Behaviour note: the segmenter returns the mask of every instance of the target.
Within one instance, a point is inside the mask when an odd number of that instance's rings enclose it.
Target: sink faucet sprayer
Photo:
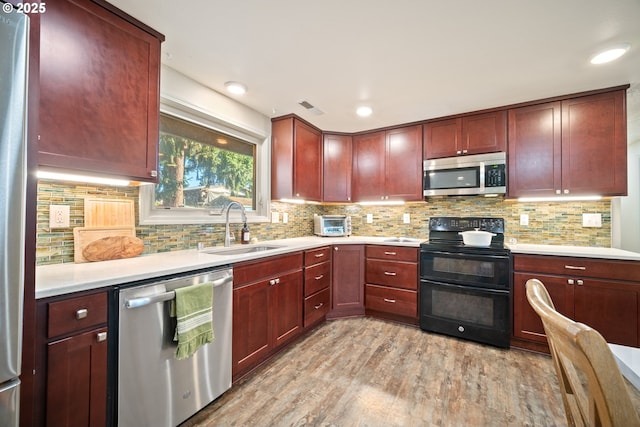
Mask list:
[[[244,206],[240,203],[235,201],[231,201],[222,211],[226,210],[225,222],[225,233],[224,246],[226,247],[230,246],[230,242],[231,240],[230,236],[229,219],[229,212],[234,205],[240,208],[242,221],[243,223],[247,222],[246,212]]]

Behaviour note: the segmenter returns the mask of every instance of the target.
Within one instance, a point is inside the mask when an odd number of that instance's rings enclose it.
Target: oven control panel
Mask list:
[[[484,231],[503,234],[504,232],[504,218],[480,217],[431,217],[429,223],[429,231],[465,231],[477,229]]]

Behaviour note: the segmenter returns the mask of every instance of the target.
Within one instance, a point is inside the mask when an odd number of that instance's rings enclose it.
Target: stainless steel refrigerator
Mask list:
[[[19,416],[19,401],[22,337],[23,308],[26,172],[26,104],[28,17],[17,12],[0,1],[2,8],[0,15],[0,426],[18,426]]]

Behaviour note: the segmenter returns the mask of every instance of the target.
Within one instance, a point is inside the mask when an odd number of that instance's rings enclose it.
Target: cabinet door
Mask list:
[[[298,120],[294,120],[294,197],[306,200],[318,201],[322,201],[322,184],[321,180],[322,154],[322,149],[321,132]]]
[[[293,119],[284,119],[282,120],[273,120],[272,125],[271,148],[271,197],[275,200],[286,198],[292,198],[294,193],[294,185],[293,181],[294,171],[294,155],[293,140],[294,136],[293,125]]]
[[[369,134],[353,136],[353,169],[352,192],[354,201],[380,200],[385,194],[385,132],[377,132]]]
[[[136,27],[89,0],[61,0],[47,4],[47,11],[40,16],[40,89],[38,159],[40,165],[118,175],[146,181],[155,181],[154,174],[157,169],[157,154],[159,135],[159,94],[160,40],[149,33]]]
[[[337,317],[357,315],[364,315],[364,245],[334,245],[332,265],[333,270],[332,291],[332,310],[327,317]]]
[[[424,158],[429,159],[451,157],[462,154],[462,132],[460,119],[450,119],[424,124]]]
[[[235,378],[237,374],[246,370],[257,363],[265,357],[270,349],[269,344],[270,339],[269,330],[269,303],[270,285],[268,280],[263,280],[250,285],[234,289],[233,294],[233,342],[232,347],[233,377]]]
[[[422,178],[423,174],[422,153],[422,128],[419,124],[415,126],[405,127],[386,131],[386,163],[385,186],[385,198],[409,201],[418,201],[423,200]]]
[[[303,274],[301,270],[288,274],[282,275],[277,278],[277,283],[271,286],[271,308],[272,342],[276,348],[302,332],[303,322]]]
[[[586,279],[575,279],[574,302],[574,319],[595,329],[604,337],[607,342],[630,346],[638,346],[638,296],[634,285],[623,285],[601,280],[585,278]],[[582,285],[577,281],[582,280]]]
[[[50,343],[47,350],[48,358],[47,366],[46,409],[47,425],[64,427],[93,426],[106,426],[107,390],[107,342],[106,338],[107,328],[101,328]]]
[[[608,196],[627,195],[627,149],[626,126],[626,91],[618,91],[562,101],[562,193],[573,195],[589,195],[598,194]]]
[[[513,318],[514,326],[513,331],[513,335],[519,338],[546,343],[546,337],[542,323],[540,318],[530,305],[527,299],[525,286],[527,279],[536,278],[542,281],[558,311],[569,318],[573,318],[574,313],[573,308],[573,286],[567,285],[567,277],[546,275],[530,273],[514,273],[513,305],[514,303]]]
[[[343,135],[333,135],[325,134],[323,144],[323,201],[328,202],[351,202],[352,161],[352,137]]]
[[[561,106],[560,102],[549,103],[513,109],[508,111],[508,197],[533,196],[551,196],[556,194],[556,190],[561,191]]]
[[[500,111],[489,113],[462,117],[462,154],[477,154],[506,151],[506,140],[507,118],[506,111]]]

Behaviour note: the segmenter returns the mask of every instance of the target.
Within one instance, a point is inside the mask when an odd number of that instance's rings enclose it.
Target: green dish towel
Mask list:
[[[180,360],[185,359],[191,356],[202,346],[214,341],[213,322],[212,316],[213,294],[213,284],[210,282],[179,288],[175,290],[175,298],[172,302],[171,311],[172,316],[176,317],[177,323],[174,339],[178,343],[176,353],[176,359]]]

